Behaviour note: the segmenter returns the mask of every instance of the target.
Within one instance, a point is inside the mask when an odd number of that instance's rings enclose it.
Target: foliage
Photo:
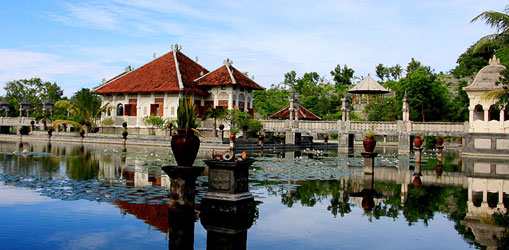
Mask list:
[[[333,71],[330,72],[331,75],[336,86],[343,85],[351,85],[353,80],[355,71],[351,68],[350,68],[345,64],[342,69],[340,64],[338,64]]]
[[[394,97],[389,97],[391,98],[386,98],[382,101],[378,103],[371,103],[366,107],[365,111],[368,115],[368,121],[395,121],[402,112],[401,110],[402,104],[400,100],[398,100]]]
[[[470,21],[473,22],[484,20],[487,25],[495,29],[497,33],[488,35],[483,37],[474,45],[473,50],[475,52],[484,51],[489,50],[502,44],[506,44],[509,40],[509,6],[506,6],[503,12],[489,11],[485,11],[480,14]]]
[[[230,130],[235,129],[242,127],[245,123],[246,125],[251,116],[247,113],[243,112],[239,110],[227,110],[224,119],[225,123],[230,127]]]
[[[165,121],[162,117],[158,116],[151,115],[143,118],[143,121],[146,125],[151,126],[150,130],[150,134],[153,135],[155,135],[155,128],[164,128],[165,122]]]
[[[196,109],[193,103],[193,98],[192,95],[189,99],[181,98],[179,101],[179,106],[177,110],[177,128],[180,129],[195,129],[197,126],[196,120],[197,112],[196,114]]]
[[[457,60],[458,65],[450,72],[457,78],[467,77],[471,77],[475,74],[483,67],[487,65],[489,60],[493,55],[496,48],[492,48],[481,51],[474,53],[473,50],[474,45],[470,46],[463,54],[461,54]]]
[[[31,105],[30,117],[40,118],[44,117],[42,110],[43,104],[47,97],[48,97],[54,102],[62,99],[63,91],[56,83],[44,82],[39,78],[33,78],[29,79],[24,79],[6,82],[4,89],[6,93],[5,97],[10,106],[9,116],[19,116],[19,104],[25,97]],[[63,110],[55,110],[54,115],[60,115]]]
[[[464,81],[460,81],[458,85],[456,90],[458,94],[455,96],[451,103],[451,109],[448,115],[447,120],[451,121],[456,122],[468,121],[469,109],[468,111],[469,101],[470,103],[468,96],[464,90],[462,89],[468,85],[468,82],[463,80]]]
[[[257,90],[253,92],[254,96],[254,100],[253,104],[254,106],[255,112],[261,114],[264,119],[266,119],[271,115],[289,105],[288,97],[290,93],[288,90],[282,89],[280,85],[272,85],[270,89],[264,90]]]
[[[263,129],[263,125],[260,121],[252,119],[249,119],[246,124],[248,126],[248,130],[250,134],[251,135],[255,136],[256,135]]]
[[[365,135],[365,137],[370,138],[375,138],[376,134],[374,131],[368,131]]]
[[[422,66],[420,62],[416,61],[412,57],[412,59],[407,68],[408,75],[401,80],[398,88],[399,98],[403,98],[401,94],[408,90],[408,94],[410,109],[414,112],[410,112],[411,120],[424,121],[436,121],[445,119],[448,115],[449,104],[448,100],[451,100],[451,94],[445,84],[437,78],[437,74],[433,73],[429,66]]]
[[[115,121],[114,121],[110,119],[106,119],[101,121],[101,125],[103,125],[110,126],[115,124]]]
[[[76,93],[71,99],[73,101],[65,100],[61,100],[55,103],[55,107],[64,109],[69,110],[70,115],[71,116],[64,120],[57,120],[53,122],[52,126],[55,127],[63,123],[71,124],[72,126],[77,127],[85,126],[89,131],[93,131],[96,126],[95,122],[100,116],[101,112],[105,111],[110,105],[107,103],[101,107],[101,101],[98,95],[91,92],[88,88],[83,88]]]

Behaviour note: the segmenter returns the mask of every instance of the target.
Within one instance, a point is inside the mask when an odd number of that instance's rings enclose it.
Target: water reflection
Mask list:
[[[318,150],[309,150],[276,152],[266,149],[261,155],[259,151],[252,153],[258,160],[249,171],[250,189],[267,191],[268,195],[277,197],[280,206],[288,208],[320,208],[330,217],[349,223],[348,216],[354,216],[359,209],[364,215],[357,220],[369,221],[375,228],[380,218],[390,218],[395,221],[403,221],[411,227],[422,224],[432,228],[432,220],[445,216],[454,225],[447,230],[455,230],[467,243],[479,248],[494,248],[508,239],[505,227],[498,225],[491,215],[506,212],[509,204],[509,165],[505,159],[495,160],[468,158],[460,158],[457,152],[446,151],[442,152],[426,151],[420,163],[415,162],[413,156],[397,157],[391,154],[381,154],[375,161],[374,175],[368,176],[363,174],[362,157],[337,157],[337,152],[325,152]],[[161,166],[171,161],[167,148],[129,148],[105,145],[82,145],[62,144],[5,142],[0,144],[0,180],[6,185],[32,188],[44,196],[64,200],[89,200],[114,204],[124,214],[131,214],[169,237],[169,247],[192,248],[196,235],[198,217],[194,214],[173,214],[168,211],[170,179],[159,170]],[[207,233],[207,244],[211,249],[218,247],[247,248],[247,233],[258,216],[256,208],[238,216],[214,214],[199,207],[200,199],[206,191],[207,183],[206,176],[199,176],[197,182],[197,207],[201,209],[200,221]],[[264,201],[264,197],[255,194],[255,199]],[[264,214],[260,214],[261,224]],[[320,213],[314,209],[311,213]]]

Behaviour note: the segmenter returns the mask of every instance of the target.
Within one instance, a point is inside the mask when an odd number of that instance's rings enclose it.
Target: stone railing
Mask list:
[[[468,123],[466,124],[463,122],[412,122],[411,130],[413,131],[427,133],[425,132],[447,133],[459,133],[468,132]]]
[[[20,125],[27,126],[31,126],[31,121],[35,120],[34,118],[28,117],[0,117],[0,125],[5,126],[16,126]]]
[[[309,130],[338,130],[338,126],[337,121],[299,121],[298,124],[298,129]]]
[[[366,121],[355,121],[350,123],[350,130],[361,131],[373,131],[378,133],[381,132],[394,132],[398,131],[398,129],[397,122],[386,122]]]

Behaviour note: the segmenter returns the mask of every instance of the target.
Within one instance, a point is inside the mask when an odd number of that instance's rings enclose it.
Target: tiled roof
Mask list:
[[[250,78],[232,66],[228,62],[221,67],[195,80],[198,86],[209,86],[230,85],[237,84],[237,85],[256,90],[261,90],[266,89],[259,85]]]
[[[298,106],[299,110],[298,115],[299,120],[321,120],[321,118],[317,116],[310,111],[299,104]],[[278,118],[289,119],[290,115],[290,111],[289,110],[290,106],[288,106],[269,117],[271,118]]]
[[[347,91],[350,93],[389,93],[390,91],[381,85],[368,74],[368,76],[364,78],[356,85]]]
[[[168,92],[181,92],[178,73],[179,71],[181,80],[184,87],[183,92],[200,95],[208,95],[207,92],[197,87],[193,80],[208,72],[209,71],[180,52],[172,51],[152,61],[133,71],[122,74],[109,81],[96,89],[95,92],[99,94],[120,93],[135,93]],[[176,52],[176,61],[174,54]]]

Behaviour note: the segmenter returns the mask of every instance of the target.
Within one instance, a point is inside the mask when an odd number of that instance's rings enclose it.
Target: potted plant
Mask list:
[[[414,147],[416,148],[420,148],[422,145],[423,139],[424,141],[424,136],[420,135],[416,135],[414,138],[413,143],[414,143]]]
[[[127,123],[125,120],[122,124],[122,126],[125,128],[123,129],[127,129]]]
[[[49,140],[51,140],[52,135],[54,131],[54,129],[51,125],[49,128],[48,126],[47,134],[48,132]]]
[[[197,115],[195,107],[193,104],[193,96],[188,99],[181,98],[179,101],[179,106],[177,110],[176,130],[177,134],[172,134],[171,143],[171,147],[176,161],[179,166],[192,166],[196,158],[200,145],[200,140],[195,134],[195,132],[199,134],[198,130],[196,130],[197,125],[196,118]]]
[[[376,133],[372,131],[365,133],[365,139],[363,140],[363,144],[365,151],[372,154],[376,146],[376,141],[375,139]]]
[[[80,135],[82,139],[84,138],[85,134],[85,132],[84,128],[81,128],[79,132]]]
[[[439,146],[443,146],[444,139],[443,136],[439,135],[438,135],[436,139],[437,145],[437,146],[441,147]]]
[[[329,136],[326,134],[324,134],[323,139],[324,139],[324,143],[328,143]]]
[[[236,136],[236,134],[240,131],[237,129],[231,129],[230,132],[230,140],[233,141],[235,140]]]

